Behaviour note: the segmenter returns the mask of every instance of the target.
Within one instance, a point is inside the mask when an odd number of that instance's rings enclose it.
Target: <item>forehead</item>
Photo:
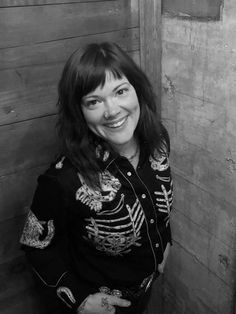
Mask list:
[[[120,85],[124,83],[129,83],[129,82],[125,75],[123,75],[119,78],[114,76],[114,75],[112,72],[108,71],[106,71],[105,83],[104,84],[100,84],[96,89],[90,92],[86,95],[84,96],[86,97],[94,95],[97,95],[101,93],[106,92],[112,91]]]

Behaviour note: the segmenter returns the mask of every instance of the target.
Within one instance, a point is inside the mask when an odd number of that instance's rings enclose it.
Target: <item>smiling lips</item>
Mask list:
[[[128,116],[125,117],[117,121],[108,123],[105,124],[106,127],[112,128],[116,129],[114,128],[118,128],[124,125],[124,124],[127,120]]]

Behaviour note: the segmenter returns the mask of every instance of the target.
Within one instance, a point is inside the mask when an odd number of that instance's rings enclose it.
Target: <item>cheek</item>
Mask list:
[[[130,110],[131,110],[137,114],[139,115],[140,111],[140,107],[139,102],[137,96],[136,97],[132,97],[132,101],[130,101]]]
[[[130,98],[130,102],[132,109],[136,110],[139,109],[140,105],[139,106],[139,101],[136,93],[134,89],[133,92],[134,93],[132,93]]]
[[[84,108],[83,113],[86,123],[89,125],[90,124],[95,125],[93,124],[98,124],[101,118],[102,114],[99,110],[89,110],[85,109]]]

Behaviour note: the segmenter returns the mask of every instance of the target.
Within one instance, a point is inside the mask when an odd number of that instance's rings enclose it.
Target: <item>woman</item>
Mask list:
[[[113,43],[103,43],[90,45],[74,52],[65,65],[59,85],[59,119],[58,124],[63,154],[38,180],[38,185],[22,235],[21,242],[29,260],[38,276],[45,284],[55,290],[56,294],[75,313],[93,314],[118,313],[142,313],[146,305],[152,282],[163,270],[171,241],[169,219],[172,202],[172,182],[169,164],[169,138],[157,115],[154,93],[146,76],[120,47]]]

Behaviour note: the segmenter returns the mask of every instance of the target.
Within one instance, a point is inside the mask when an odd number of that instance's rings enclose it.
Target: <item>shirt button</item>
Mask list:
[[[153,224],[154,223],[154,219],[150,219],[150,223]]]
[[[141,196],[144,200],[146,198],[146,194],[142,194]]]
[[[158,248],[159,246],[158,242],[157,244],[156,242],[155,247]]]
[[[127,172],[127,175],[130,176],[133,174],[131,172]]]

